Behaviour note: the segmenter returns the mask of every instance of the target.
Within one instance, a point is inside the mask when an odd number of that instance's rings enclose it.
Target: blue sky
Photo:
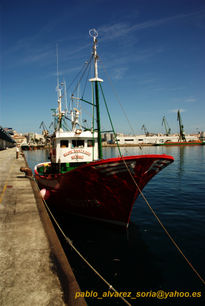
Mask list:
[[[205,0],[71,0],[34,0],[26,1],[22,0],[14,1],[0,0],[0,125],[7,127],[12,127],[19,132],[40,132],[39,126],[43,120],[48,127],[52,120],[50,109],[56,107],[56,43],[59,49],[59,68],[60,74],[66,81],[68,86],[91,53],[92,41],[88,33],[89,29],[95,28],[99,31],[98,46],[100,75],[104,80],[104,90],[113,120],[117,132],[132,133],[142,134],[141,128],[144,123],[150,132],[165,132],[161,124],[164,114],[173,133],[178,131],[178,125],[176,111],[181,108],[182,119],[186,133],[194,133],[205,130],[205,7]],[[119,104],[121,104],[129,119],[129,125]],[[103,127],[108,128],[105,120]],[[113,82],[111,88],[109,78]],[[112,87],[116,88],[113,94]]]

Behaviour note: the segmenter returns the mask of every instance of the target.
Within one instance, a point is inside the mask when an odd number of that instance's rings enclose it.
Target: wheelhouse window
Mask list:
[[[92,138],[91,140],[87,140],[87,147],[94,147],[94,140]]]
[[[67,148],[69,144],[69,141],[67,140],[61,140],[60,143],[60,147],[63,148]]]
[[[72,148],[83,148],[84,146],[84,140],[72,140]]]

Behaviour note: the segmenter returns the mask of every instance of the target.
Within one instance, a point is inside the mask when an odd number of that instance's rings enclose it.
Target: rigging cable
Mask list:
[[[110,84],[114,94],[115,94],[116,99],[121,108],[122,111],[126,119],[131,130],[133,134],[135,134],[134,130],[129,119],[121,102],[120,103],[120,99],[116,90],[115,89],[111,79],[106,71],[103,63],[101,59],[101,61],[102,65],[104,73],[105,73]],[[140,148],[141,150],[141,145]]]
[[[80,83],[84,76],[91,63],[93,56],[92,54],[88,62],[86,62],[85,67],[83,72],[82,70],[82,74],[78,81],[76,86],[75,87],[73,91],[73,95],[75,93],[78,88]],[[74,80],[73,80],[71,84],[73,84],[74,81],[80,73],[78,73],[78,74]]]
[[[82,99],[83,99],[85,92],[88,81],[88,76],[91,71],[91,61],[90,59],[90,63],[86,64],[88,65],[87,68],[88,72],[87,70],[87,75],[85,83],[84,88],[82,92]],[[89,67],[90,65],[90,70],[88,69]]]
[[[205,281],[191,263],[185,255],[166,228],[149,203],[144,194],[138,185],[126,162],[121,153],[119,145],[117,139],[116,140],[117,144],[120,155],[120,156],[126,167],[130,175],[130,176],[138,190],[140,194],[149,208],[156,219],[171,241],[176,248],[183,257],[193,271],[198,277],[205,286]],[[101,83],[100,85],[101,89],[105,105],[107,110],[111,125],[112,126],[115,137],[117,137],[116,136],[111,118],[109,113],[108,108],[102,88]]]
[[[112,129],[114,135],[115,141],[117,144],[118,149],[121,159],[122,157],[122,156],[118,141],[116,132],[115,131],[112,121],[109,111],[106,101],[103,90],[100,82],[100,87],[102,94],[104,102],[106,109],[110,122]]]
[[[73,80],[68,87],[67,90],[70,89],[73,84],[80,75],[81,75],[82,71],[84,71],[85,68],[84,68],[87,64],[88,63],[84,63],[81,69],[74,78]],[[92,57],[91,55],[91,59],[90,57],[89,62],[91,61]]]

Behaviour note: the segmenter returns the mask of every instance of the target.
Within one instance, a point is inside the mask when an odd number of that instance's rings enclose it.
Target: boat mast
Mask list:
[[[94,78],[92,78],[88,81],[94,82],[95,86],[95,97],[96,111],[96,115],[98,135],[98,155],[99,159],[102,159],[102,148],[101,131],[100,116],[99,97],[98,83],[101,82],[103,82],[103,80],[98,77],[98,64],[97,45],[97,39],[98,33],[95,29],[91,29],[89,32],[89,34],[92,38],[93,36],[93,48],[94,66]]]
[[[62,99],[61,89],[59,85],[59,77],[58,60],[58,47],[56,44],[56,49],[57,65],[57,85],[56,89],[57,93],[58,111],[58,124],[57,128],[60,129],[62,126],[62,112],[61,97]]]

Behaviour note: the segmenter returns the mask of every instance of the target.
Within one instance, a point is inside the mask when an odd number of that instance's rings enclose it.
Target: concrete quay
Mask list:
[[[36,184],[33,180],[26,178],[24,174],[19,171],[21,166],[26,166],[24,158],[20,155],[19,159],[16,159],[16,151],[14,147],[0,152],[0,305],[13,306],[22,305],[86,305],[83,298],[75,299],[75,293],[80,290],[73,273],[58,239],[54,229],[39,195]]]

